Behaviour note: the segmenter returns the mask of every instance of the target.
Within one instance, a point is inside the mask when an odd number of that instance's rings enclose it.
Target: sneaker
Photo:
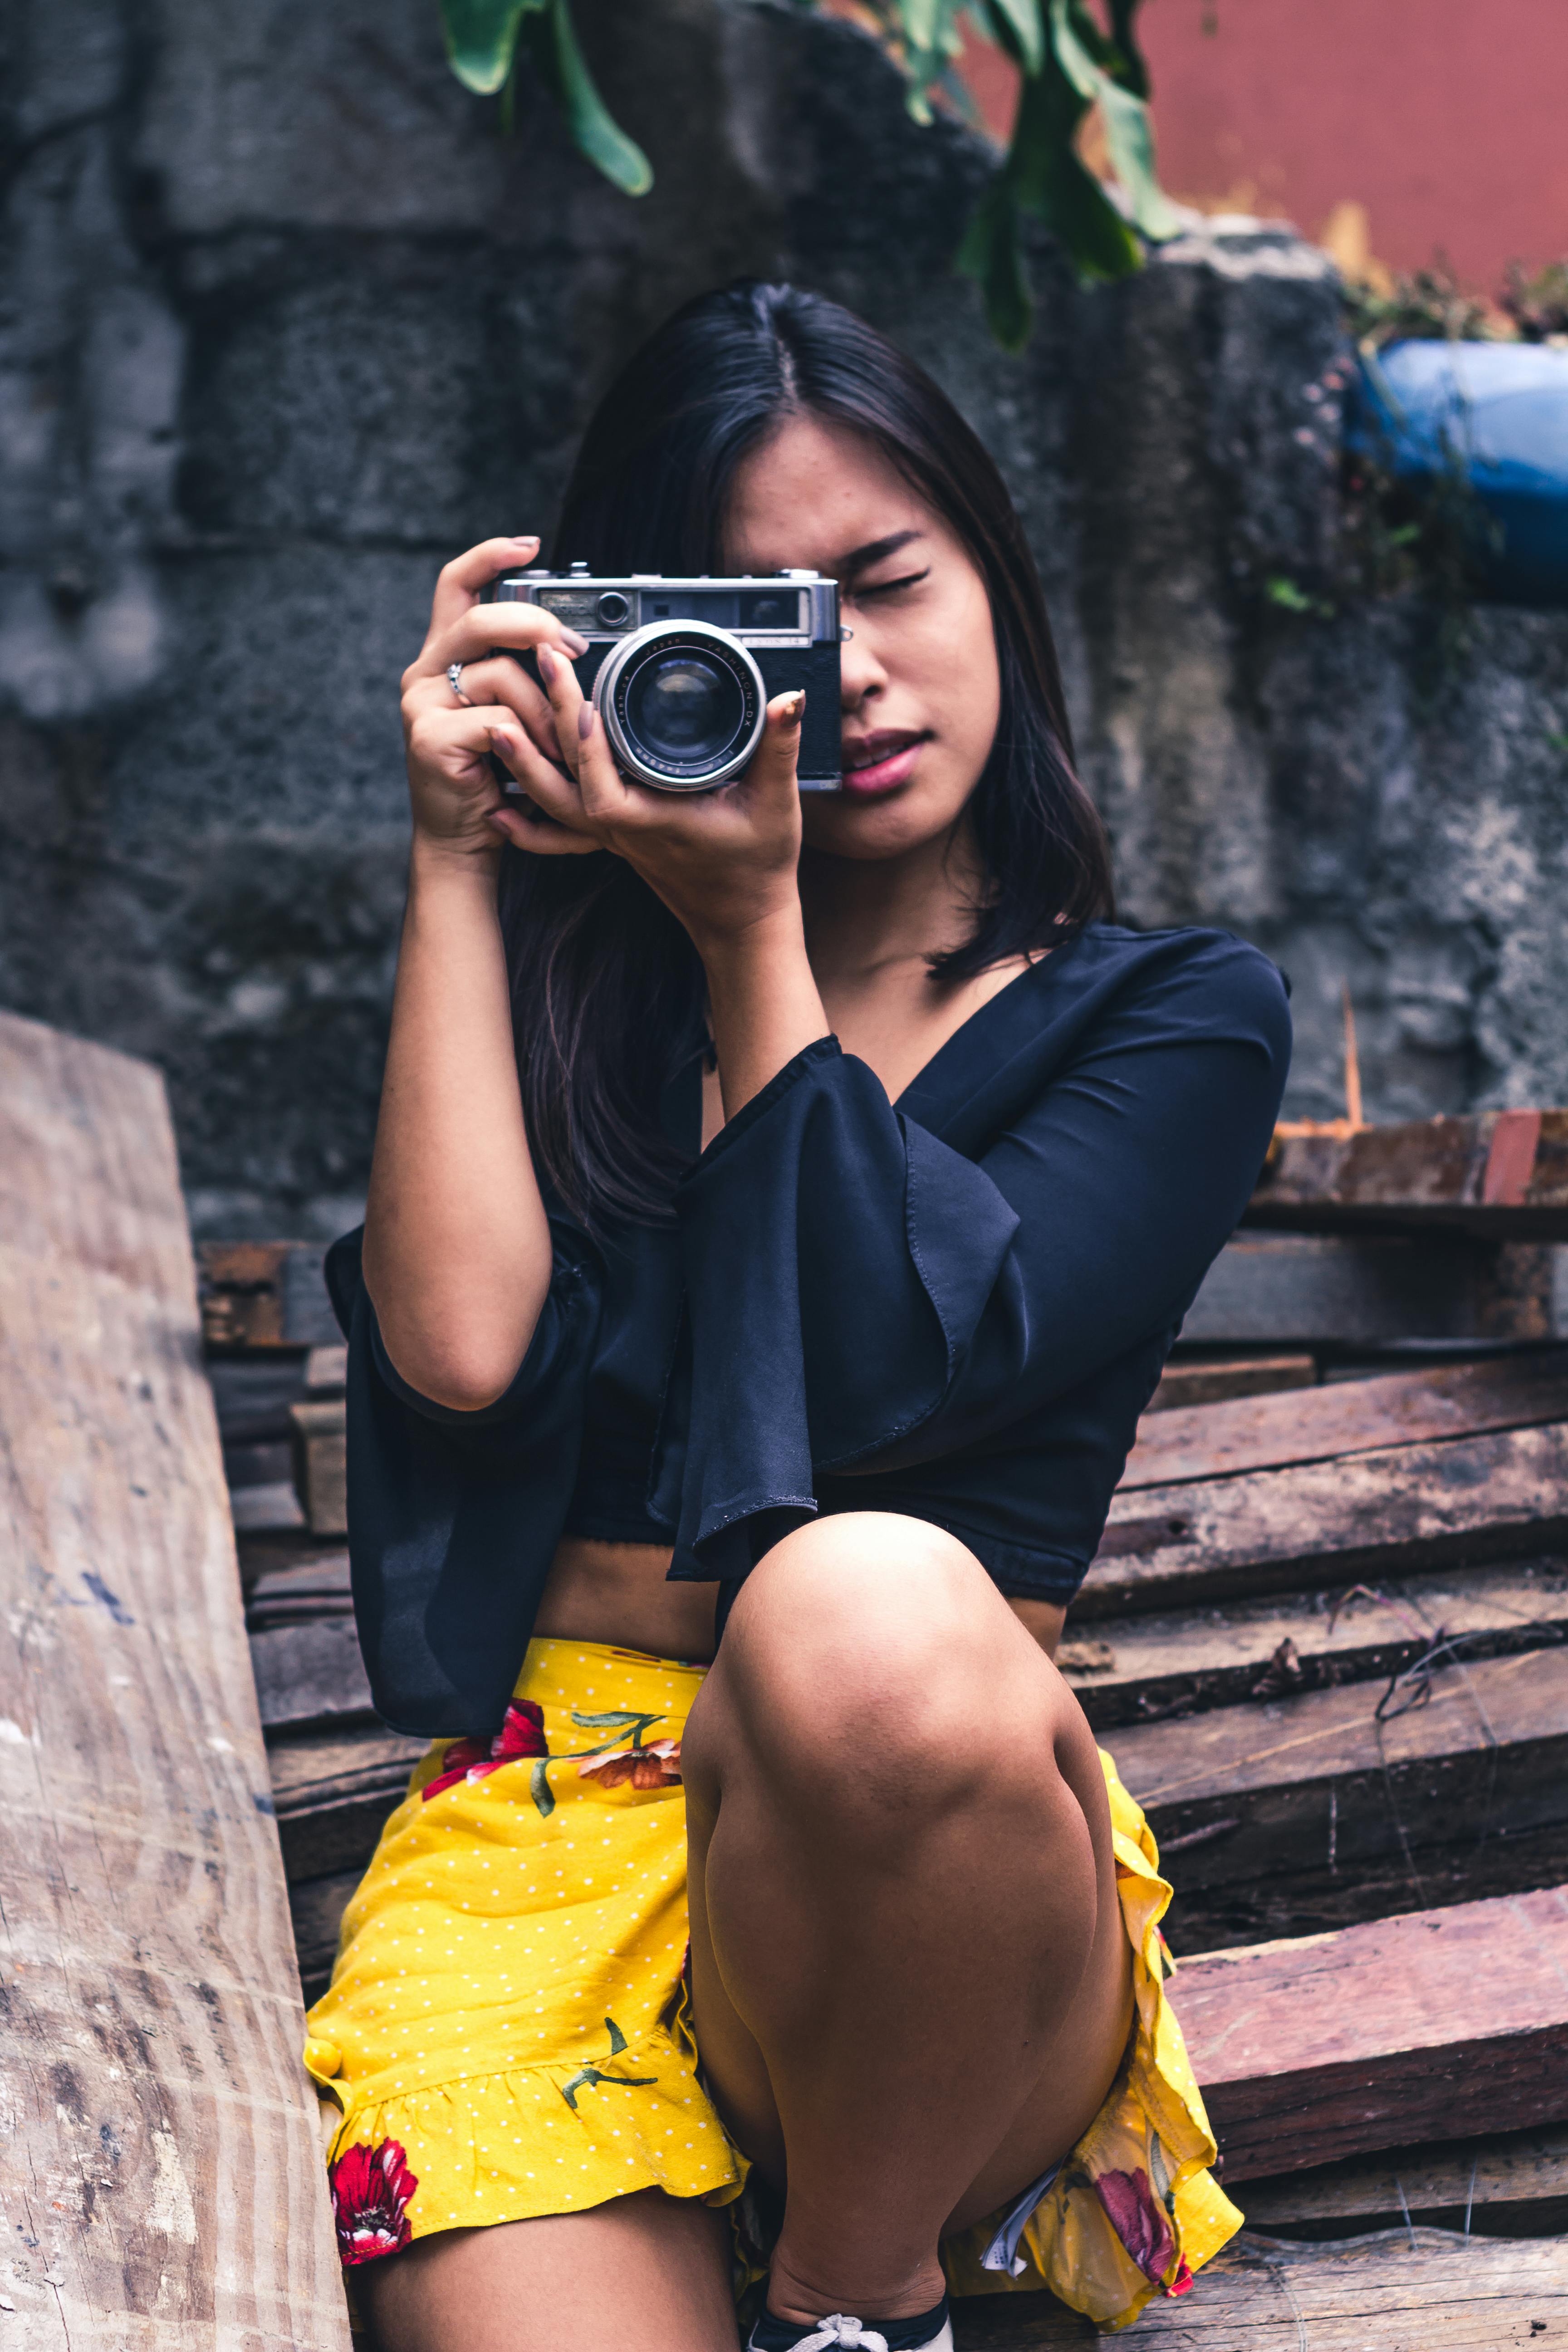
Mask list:
[[[834,2315],[811,2324],[792,2323],[765,2311],[756,2323],[748,2340],[748,2352],[838,2352],[845,2347],[845,2352],[955,2352],[946,2294],[935,2309],[910,2318],[869,2323],[847,2315]]]

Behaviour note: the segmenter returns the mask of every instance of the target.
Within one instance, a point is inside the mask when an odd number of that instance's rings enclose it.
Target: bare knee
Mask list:
[[[711,1755],[708,1733],[721,1725],[751,1748],[766,1771],[812,1806],[833,1799],[906,1809],[955,1792],[990,1769],[1007,1743],[1026,1742],[1038,1770],[1050,1770],[1060,1682],[966,1546],[927,1522],[889,1513],[831,1516],[794,1532],[765,1556],[742,1591],[691,1727],[697,1769]]]

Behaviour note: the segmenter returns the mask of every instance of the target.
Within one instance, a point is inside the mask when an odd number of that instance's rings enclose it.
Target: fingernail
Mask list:
[[[510,543],[521,548],[532,548],[540,545],[538,534],[513,535]]]
[[[555,657],[548,646],[542,645],[536,650],[536,660],[541,677],[547,688],[553,682],[555,667]]]
[[[561,644],[573,658],[579,658],[589,651],[588,641],[571,629],[563,626],[561,633]]]
[[[586,741],[592,734],[595,721],[595,709],[592,703],[584,701],[580,709],[578,719],[578,730],[580,740]]]
[[[800,723],[805,702],[805,689],[796,689],[784,698],[782,719],[784,725],[792,727]]]

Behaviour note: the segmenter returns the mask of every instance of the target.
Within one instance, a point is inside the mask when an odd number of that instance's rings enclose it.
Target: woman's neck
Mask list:
[[[970,932],[983,887],[982,869],[969,826],[962,821],[950,834],[894,858],[861,860],[831,856],[807,847],[802,854],[799,880],[807,949],[812,969],[824,993],[863,987],[891,966],[922,964],[934,952],[961,945]]]

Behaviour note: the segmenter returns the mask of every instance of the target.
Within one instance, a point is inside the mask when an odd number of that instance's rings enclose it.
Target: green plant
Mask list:
[[[1021,216],[1038,219],[1059,240],[1082,281],[1119,279],[1142,267],[1144,245],[1178,235],[1182,221],[1157,182],[1149,108],[1149,77],[1133,32],[1140,0],[863,0],[865,16],[904,75],[911,117],[929,124],[934,101],[964,107],[952,66],[961,50],[961,19],[1001,48],[1020,70],[1021,94],[1011,145],[962,238],[957,266],[981,286],[992,331],[1005,348],[1019,350],[1028,337],[1031,308],[1021,247]],[[580,151],[627,194],[643,194],[653,182],[646,156],[612,120],[592,80],[576,40],[568,0],[439,0],[448,57],[458,79],[476,93],[509,98],[520,56],[525,56],[560,103]],[[1089,109],[1097,107],[1121,199],[1119,205],[1079,157],[1077,139]]]
[[[1488,340],[1492,318],[1486,302],[1462,286],[1450,264],[1440,256],[1431,267],[1395,279],[1393,294],[1382,294],[1366,286],[1353,285],[1345,288],[1345,299],[1352,331],[1363,350],[1376,351],[1399,340]]]
[[[1530,278],[1517,262],[1510,266],[1500,302],[1524,341],[1541,341],[1568,335],[1568,257],[1552,263]]]
[[[479,95],[500,95],[508,115],[519,56],[524,54],[561,109],[579,151],[626,195],[646,194],[654,179],[647,156],[612,119],[591,77],[577,40],[568,0],[440,0],[442,26],[451,68],[466,88]]]

